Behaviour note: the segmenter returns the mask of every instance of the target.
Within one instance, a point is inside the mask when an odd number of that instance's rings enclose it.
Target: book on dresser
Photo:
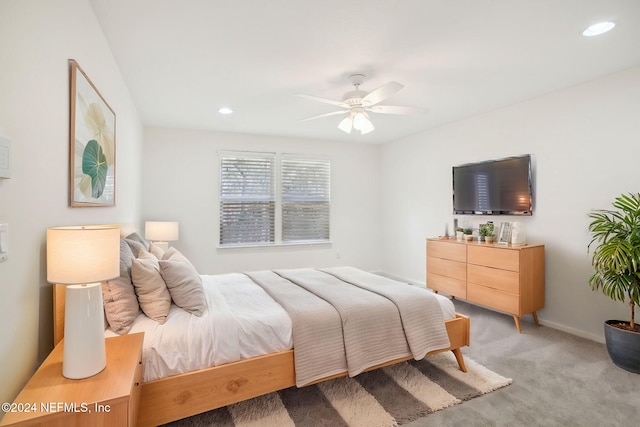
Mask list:
[[[532,314],[536,325],[540,325],[536,312],[544,307],[544,289],[545,281],[544,258],[544,244],[512,245],[498,245],[475,241],[471,242],[462,242],[452,239],[435,239],[427,239],[427,286],[436,292],[445,294],[512,315],[519,333],[521,330],[520,317],[527,314]]]

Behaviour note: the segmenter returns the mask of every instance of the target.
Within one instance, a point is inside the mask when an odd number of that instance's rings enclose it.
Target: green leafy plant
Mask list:
[[[470,235],[474,232],[473,231],[471,228],[467,228],[463,230],[463,233],[466,235]]]
[[[629,193],[617,197],[613,203],[614,210],[597,210],[588,214],[592,221],[589,226],[592,239],[588,246],[589,251],[594,243],[592,262],[595,273],[589,278],[589,283],[593,290],[600,290],[614,301],[629,302],[631,313],[629,329],[640,332],[640,325],[635,326],[635,305],[640,305],[640,193],[635,194]]]
[[[489,223],[481,224],[479,226],[479,235],[482,236],[492,236],[493,234],[494,228],[494,224],[490,222]]]
[[[107,160],[101,147],[96,140],[90,140],[87,144],[84,150],[82,160],[82,172],[91,177],[92,191],[92,197],[99,198],[102,194],[104,190],[106,182],[106,178],[108,169]]]

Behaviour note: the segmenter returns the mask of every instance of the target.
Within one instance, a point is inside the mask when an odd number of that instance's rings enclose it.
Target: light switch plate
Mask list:
[[[0,135],[0,178],[11,178],[11,141],[5,137]]]

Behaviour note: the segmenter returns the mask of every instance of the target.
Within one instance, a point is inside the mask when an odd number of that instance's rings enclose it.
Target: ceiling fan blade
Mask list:
[[[345,111],[335,111],[328,113],[323,114],[302,119],[299,121],[307,121],[316,119],[324,117],[336,115],[341,114],[345,114],[349,112],[348,110],[343,110]]]
[[[343,102],[314,96],[305,94],[296,94],[297,96],[319,102],[325,103],[342,107],[348,108],[349,106]]]
[[[365,96],[362,101],[363,105],[368,106],[372,106],[378,103],[391,96],[403,88],[405,86],[397,82],[392,81],[376,89]]]
[[[383,105],[378,105],[366,108],[366,110],[376,113],[391,114],[416,114],[425,113],[428,111],[426,110],[414,107],[399,106]]]

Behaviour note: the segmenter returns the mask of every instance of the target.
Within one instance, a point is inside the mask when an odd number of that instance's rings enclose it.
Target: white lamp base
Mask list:
[[[66,287],[63,365],[63,376],[70,379],[80,379],[90,377],[102,371],[106,366],[106,359],[104,329],[104,314],[101,282],[84,285],[71,285]]]

